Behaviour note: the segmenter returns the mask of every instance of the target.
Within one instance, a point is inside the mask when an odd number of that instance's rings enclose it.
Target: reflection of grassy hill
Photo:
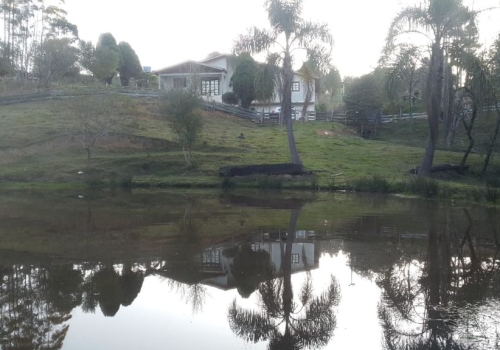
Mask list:
[[[232,206],[216,191],[164,192],[135,191],[130,194],[120,193],[92,198],[90,194],[81,200],[75,195],[64,197],[0,196],[0,249],[47,254],[72,258],[127,256],[136,256],[159,253],[168,244],[183,234],[183,228],[190,226],[199,241],[208,242],[229,239],[243,235],[288,228],[290,217],[290,209],[271,209],[242,206]],[[336,194],[319,194],[315,201],[305,204],[300,215],[297,229],[322,232],[333,229],[342,223],[360,215],[380,214],[384,212],[399,212],[406,209],[410,201],[397,199],[386,201],[372,197]],[[284,192],[284,196],[294,196]]]
[[[1,107],[0,116],[0,181],[3,187],[26,187],[28,183],[48,187],[82,184],[85,180],[89,183],[113,181],[118,182],[127,174],[132,176],[137,185],[182,186],[216,186],[222,184],[217,172],[220,166],[248,164],[288,162],[289,156],[285,130],[275,126],[262,127],[243,120],[222,114],[203,112],[205,127],[202,139],[194,153],[195,168],[187,170],[183,156],[166,122],[158,117],[156,101],[132,100],[122,106],[120,113],[126,122],[124,127],[98,144],[93,153],[90,169],[85,170],[85,153],[81,146],[65,135],[68,117],[61,106],[69,101],[35,102]],[[306,177],[294,180],[284,179],[286,187],[319,185],[323,188],[331,184],[334,178],[337,185],[357,177],[376,175],[399,180],[412,168],[420,163],[424,149],[389,142],[390,136],[384,142],[361,139],[342,125],[323,122],[313,123],[295,123],[295,130],[298,149],[307,168],[317,172],[317,183]],[[458,163],[461,157],[461,153],[440,151],[436,153],[435,163]],[[479,168],[483,159],[473,154],[470,159],[473,169]],[[258,180],[251,180],[249,185],[258,185]],[[242,132],[245,137],[244,141],[237,138]],[[77,175],[79,170],[84,170],[86,175]],[[420,140],[416,146],[423,146]]]

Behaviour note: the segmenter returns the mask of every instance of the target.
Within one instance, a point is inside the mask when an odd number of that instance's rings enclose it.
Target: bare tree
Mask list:
[[[123,120],[119,118],[119,114],[122,100],[117,96],[112,94],[102,95],[95,95],[74,98],[65,102],[65,110],[67,114],[68,125],[66,127],[66,133],[82,145],[87,154],[87,168],[91,157],[91,150],[99,140],[109,135],[109,133],[117,129]]]

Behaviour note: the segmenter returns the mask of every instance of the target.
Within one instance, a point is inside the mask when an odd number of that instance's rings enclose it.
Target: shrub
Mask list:
[[[237,96],[233,93],[235,92],[227,92],[222,95],[222,102],[228,104],[233,105],[237,105],[239,104],[239,100]]]

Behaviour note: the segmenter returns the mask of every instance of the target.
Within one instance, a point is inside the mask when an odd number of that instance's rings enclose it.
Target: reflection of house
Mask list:
[[[234,62],[231,55],[221,55],[205,59],[201,61],[187,61],[168,67],[154,71],[158,76],[159,90],[169,90],[175,88],[191,88],[199,92],[209,100],[213,100],[217,102],[222,102],[222,94],[232,91],[230,81],[235,69]],[[305,86],[299,74],[295,73],[292,85],[292,106],[296,108],[296,113],[300,116],[303,106],[306,93]],[[276,92],[274,101],[265,105],[256,101],[251,105],[255,110],[268,112],[273,109],[281,106],[280,96]],[[312,96],[308,111],[315,111],[315,94],[316,84],[312,84]]]
[[[226,247],[221,246],[219,247],[215,246],[210,249],[206,249],[203,253],[203,272],[211,272],[215,275],[210,278],[204,279],[201,283],[226,290],[231,289],[236,287],[235,280],[231,270],[234,258],[225,255],[223,252]],[[295,273],[318,268],[319,260],[314,241],[309,240],[305,231],[297,231],[297,235],[292,245],[291,261],[292,265],[292,273]],[[264,251],[268,253],[270,258],[270,262],[275,272],[275,277],[281,276],[282,270],[282,255],[284,252],[286,241],[269,238],[272,235],[267,235],[258,240],[252,240],[246,243],[251,245],[252,252]]]

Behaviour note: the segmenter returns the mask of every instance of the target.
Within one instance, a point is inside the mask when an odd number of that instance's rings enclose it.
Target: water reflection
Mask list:
[[[325,346],[333,334],[336,324],[336,318],[332,307],[339,304],[340,292],[339,287],[333,275],[328,290],[319,296],[313,297],[311,275],[308,273],[297,299],[294,295],[291,279],[292,271],[292,263],[299,263],[299,255],[295,246],[296,226],[299,210],[293,209],[291,215],[290,222],[285,243],[279,240],[281,260],[278,268],[272,264],[267,253],[267,269],[265,258],[261,265],[266,273],[263,281],[258,288],[261,306],[259,311],[246,310],[238,306],[235,300],[229,310],[228,317],[232,331],[239,337],[251,342],[269,341],[268,349],[300,349],[311,346],[315,348]],[[304,266],[307,270],[308,264],[304,248],[302,257]],[[280,278],[274,278],[275,274],[279,274]]]
[[[43,254],[27,256],[8,253],[0,255],[0,343],[3,349],[61,349],[78,315],[85,314],[97,323],[106,318],[106,327],[124,326],[116,320],[128,317],[131,309],[142,307],[141,297],[149,298],[144,290],[148,280],[159,280],[169,291],[151,302],[157,306],[171,303],[175,294],[187,304],[189,317],[196,318],[217,306],[227,332],[224,336],[248,342],[248,347],[276,349],[322,348],[334,342],[343,329],[341,321],[347,311],[351,317],[365,318],[371,311],[378,319],[384,344],[372,344],[372,348],[403,349],[500,349],[500,336],[496,328],[500,321],[500,232],[496,223],[497,209],[461,209],[435,203],[410,202],[401,212],[391,211],[386,214],[364,213],[336,221],[317,214],[319,207],[308,211],[309,201],[273,199],[261,201],[243,196],[224,196],[219,199],[225,209],[221,213],[201,214],[194,201],[176,207],[173,214],[154,213],[144,228],[152,241],[140,241],[135,232],[119,235],[121,222],[109,220],[104,231],[99,211],[87,206],[73,225],[85,225],[82,235],[86,253],[78,258],[51,258]],[[380,292],[381,298],[372,310],[344,309],[346,293],[369,283]],[[319,263],[326,254],[344,260],[354,279],[341,285],[342,277],[333,265]],[[398,207],[402,203],[384,199],[374,199],[368,206],[372,209],[379,206]],[[235,234],[210,235],[213,225],[218,228],[230,225]],[[168,230],[168,240],[156,240],[160,230]],[[325,204],[343,210],[339,203],[332,201]],[[156,225],[167,217],[171,220],[166,225]],[[268,206],[255,211],[246,210],[260,205]],[[143,245],[155,246],[143,253]],[[361,337],[366,330],[353,330]],[[100,241],[106,245],[99,251]],[[195,328],[185,331],[195,333]]]
[[[383,329],[387,349],[482,349],[493,348],[491,341],[498,335],[495,323],[500,318],[478,321],[477,313],[488,300],[499,297],[499,289],[498,280],[500,263],[497,259],[499,246],[496,240],[496,252],[494,256],[481,256],[471,236],[472,220],[467,210],[463,212],[468,221],[468,226],[462,231],[455,227],[451,213],[447,210],[445,228],[440,230],[435,223],[434,211],[429,211],[427,247],[426,259],[419,260],[402,259],[397,263],[387,267],[385,273],[380,275],[377,281],[383,292],[383,297],[379,306],[379,315]]]

